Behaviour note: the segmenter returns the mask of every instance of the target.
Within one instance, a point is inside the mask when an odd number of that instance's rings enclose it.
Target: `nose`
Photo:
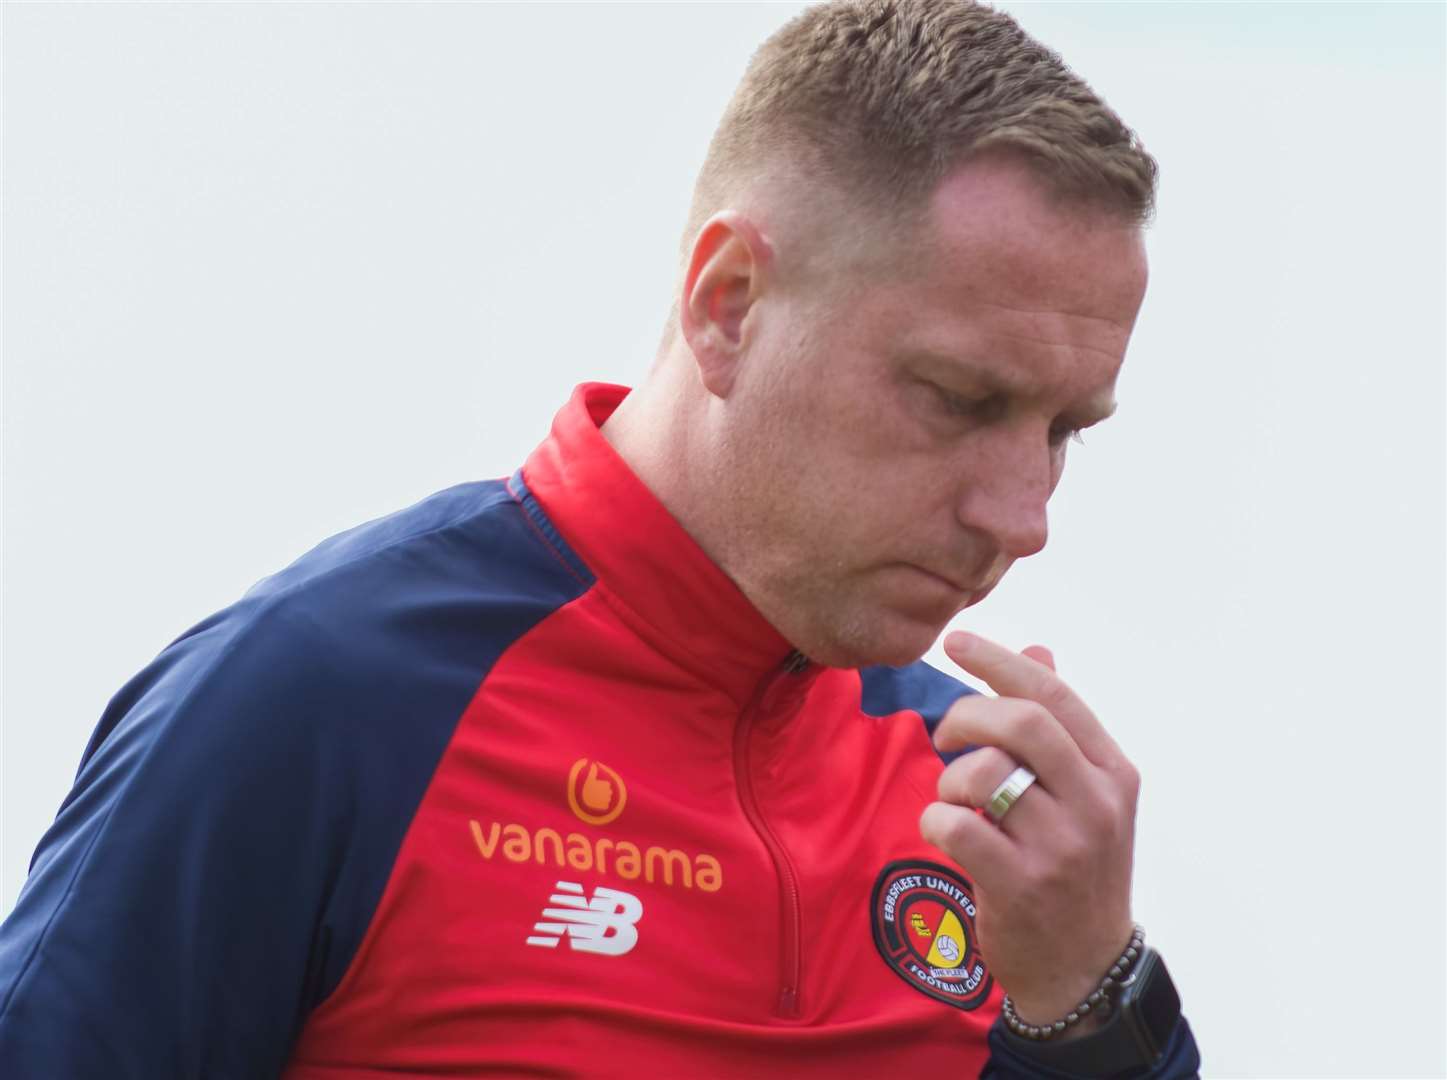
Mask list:
[[[957,503],[957,518],[964,527],[987,534],[1002,553],[1013,559],[1028,557],[1044,549],[1048,535],[1047,503],[1059,478],[1054,457],[1046,440],[1015,437],[986,447],[974,446],[969,462],[961,469]]]

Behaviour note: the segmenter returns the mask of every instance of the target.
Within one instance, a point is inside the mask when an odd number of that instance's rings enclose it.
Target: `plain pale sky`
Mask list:
[[[753,48],[799,5],[10,4],[4,6],[4,687],[0,912],[9,910],[108,698],[174,637],[325,537],[455,483],[511,473],[578,381],[637,382],[649,363],[670,300],[677,235],[708,136]],[[1005,4],[1027,29],[1063,54],[1139,132],[1162,166],[1159,219],[1149,235],[1153,280],[1119,385],[1120,414],[1077,445],[1052,509],[1051,545],[957,623],[1018,648],[1040,641],[1142,769],[1135,912],[1170,963],[1212,1077],[1444,1076],[1447,985],[1444,693],[1444,189],[1447,8],[1436,4]]]

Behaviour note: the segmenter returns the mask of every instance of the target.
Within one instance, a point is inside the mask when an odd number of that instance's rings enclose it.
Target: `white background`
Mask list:
[[[637,381],[648,365],[668,306],[677,236],[708,137],[750,53],[797,5],[541,5],[7,4],[4,13],[4,821],[0,913],[12,907],[32,851],[67,790],[88,735],[110,696],[173,637],[324,537],[454,483],[510,473],[579,380]],[[1077,448],[1053,509],[1051,546],[958,623],[1017,647],[1042,641],[1142,768],[1136,911],[1169,960],[1213,1077],[1444,1076],[1444,941],[1444,30],[1443,5],[1004,4],[1092,82],[1141,134],[1164,169],[1149,295],[1120,384],[1121,413]]]

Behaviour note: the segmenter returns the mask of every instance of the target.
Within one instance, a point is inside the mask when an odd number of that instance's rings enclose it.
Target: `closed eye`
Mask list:
[[[921,380],[929,389],[940,411],[953,419],[968,419],[980,422],[990,422],[1004,415],[1010,408],[1007,394],[995,392],[981,397],[971,397],[958,393],[930,380]],[[1083,431],[1097,423],[1106,416],[1098,416],[1081,423],[1062,423],[1051,429],[1049,441],[1052,448],[1062,448],[1067,439],[1084,445]]]
[[[988,420],[1003,412],[1006,404],[1004,397],[998,394],[993,394],[980,398],[969,398],[951,391],[934,383],[929,383],[945,411],[954,416]]]

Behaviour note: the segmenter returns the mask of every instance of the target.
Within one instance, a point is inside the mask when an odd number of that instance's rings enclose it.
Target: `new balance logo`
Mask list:
[[[642,901],[630,894],[600,886],[594,889],[592,898],[586,898],[581,884],[559,880],[555,886],[558,891],[549,897],[549,905],[542,911],[542,920],[534,925],[534,935],[525,939],[528,945],[554,948],[565,935],[572,950],[617,956],[629,952],[638,941],[638,932],[635,925],[643,913]]]

